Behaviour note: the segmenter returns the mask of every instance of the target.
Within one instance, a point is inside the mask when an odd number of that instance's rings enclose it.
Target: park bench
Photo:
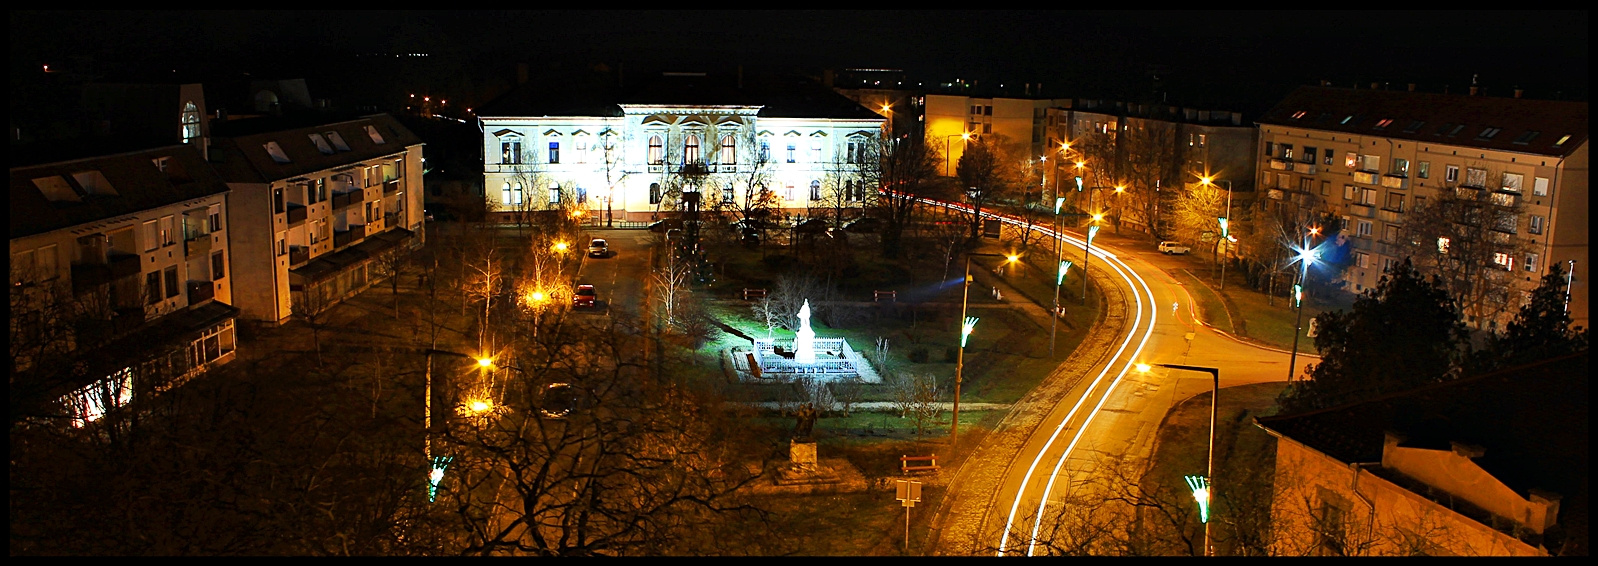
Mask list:
[[[901,455],[901,470],[904,472],[921,471],[935,471],[940,468],[937,463],[937,456],[935,454],[926,456],[915,456]],[[911,462],[927,462],[927,464],[920,464],[912,465]]]
[[[743,299],[747,301],[752,300],[765,298],[767,295],[767,289],[761,289],[743,288]]]
[[[878,290],[874,292],[874,302],[879,302],[886,297],[891,302],[896,302],[896,291],[891,290],[889,291],[882,291]]]

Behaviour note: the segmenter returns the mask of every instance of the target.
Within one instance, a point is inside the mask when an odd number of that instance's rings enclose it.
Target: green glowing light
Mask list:
[[[1227,237],[1229,229],[1229,223],[1228,218],[1222,217],[1218,218],[1219,224],[1222,230],[1222,236],[1223,238]]]
[[[1193,495],[1199,506],[1201,522],[1207,523],[1208,517],[1210,494],[1209,483],[1206,478],[1199,476],[1185,476],[1185,479]]]
[[[429,502],[435,501],[437,489],[445,474],[445,470],[453,458],[449,456],[439,456],[433,458],[432,466],[429,476],[428,486]]]
[[[1056,203],[1054,209],[1054,214],[1059,214],[1065,200],[1065,197],[1056,197]]]
[[[1080,193],[1083,189],[1083,177],[1079,176],[1075,176],[1076,190]]]
[[[1302,284],[1296,284],[1293,286],[1293,290],[1295,301],[1295,309],[1301,305],[1302,295]]]
[[[1099,231],[1100,227],[1096,225],[1089,227],[1087,241],[1090,246],[1095,236],[1098,231]]]
[[[968,338],[974,329],[975,324],[979,321],[978,317],[967,317],[964,322],[962,328],[961,345],[962,349],[966,346]]]
[[[1061,261],[1060,264],[1057,277],[1057,285],[1063,284],[1063,281],[1072,263],[1071,261]]]

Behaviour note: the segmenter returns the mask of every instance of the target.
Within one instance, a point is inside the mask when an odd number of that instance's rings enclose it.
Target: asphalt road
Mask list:
[[[1152,243],[1114,237],[1101,232],[1094,240],[1092,259],[1088,262],[1095,284],[1105,291],[1107,314],[1094,334],[1019,404],[958,469],[934,524],[934,547],[937,554],[1031,554],[1042,525],[1061,512],[1062,496],[1108,463],[1145,461],[1151,456],[1157,427],[1168,410],[1178,402],[1212,388],[1210,374],[1157,368],[1145,375],[1134,369],[1137,363],[1167,363],[1219,368],[1221,390],[1233,385],[1287,380],[1288,353],[1247,344],[1203,326],[1194,315],[1193,300],[1185,287],[1161,268],[1175,262],[1156,251]],[[1081,265],[1083,236],[1068,231],[1060,236],[1066,244],[1064,256]],[[1300,351],[1299,364],[1317,361]]]
[[[603,258],[585,257],[578,275],[578,284],[593,284],[599,298],[595,309],[575,309],[573,315],[637,313],[645,302],[646,282],[650,275],[649,262],[654,239],[659,236],[646,230],[634,229],[588,229],[587,234],[588,238],[606,239],[610,250],[609,256]],[[587,245],[586,241],[579,244],[586,251]]]

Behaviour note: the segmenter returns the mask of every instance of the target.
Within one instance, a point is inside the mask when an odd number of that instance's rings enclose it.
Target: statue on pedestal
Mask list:
[[[794,341],[795,355],[795,363],[808,365],[815,363],[815,355],[814,346],[815,334],[810,325],[810,309],[806,298],[798,314],[801,326]]]

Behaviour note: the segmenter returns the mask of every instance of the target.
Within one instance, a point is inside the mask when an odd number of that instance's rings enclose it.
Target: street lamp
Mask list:
[[[1088,265],[1092,240],[1100,228],[1098,224],[1104,215],[1096,213],[1091,216],[1093,225],[1088,228],[1087,233],[1086,242],[1084,248],[1084,262],[1083,269],[1084,273],[1081,299],[1084,306],[1086,303],[1086,299],[1088,283]],[[1091,207],[1091,199],[1092,192],[1090,192],[1090,209]]]
[[[1189,485],[1200,507],[1201,519],[1205,526],[1204,552],[1206,556],[1214,556],[1209,517],[1210,503],[1214,501],[1214,445],[1217,408],[1219,373],[1219,368],[1159,363],[1154,364],[1138,363],[1135,368],[1141,373],[1148,373],[1152,366],[1209,373],[1212,377],[1212,392],[1206,477],[1202,478],[1188,478]]]
[[[1293,288],[1296,311],[1297,310],[1293,348],[1290,355],[1289,374],[1289,382],[1293,381],[1296,377],[1297,372],[1295,370],[1297,349],[1302,331],[1302,303],[1303,287],[1307,277],[1307,270],[1310,264],[1314,263],[1318,257],[1317,251],[1309,245],[1309,239],[1311,235],[1318,235],[1320,228],[1313,228],[1306,232],[1304,245],[1295,259],[1301,263],[1301,271],[1299,281]]]
[[[946,162],[945,167],[945,175],[946,177],[950,175],[949,171],[951,162],[950,149],[951,151],[950,143],[953,137],[961,137],[964,142],[968,142],[971,138],[970,132],[963,132],[959,134],[946,135],[946,145],[945,158]]]
[[[1051,360],[1054,355],[1058,320],[1060,316],[1060,291],[1064,280],[1072,263],[1071,261],[1059,260],[1056,285],[1056,291],[1053,304],[1054,308],[1051,319],[1051,331],[1050,354]]]
[[[1221,246],[1224,246],[1228,253],[1230,251],[1229,228],[1229,222],[1232,192],[1232,185],[1230,181],[1225,181],[1227,189],[1227,201],[1226,216],[1218,218],[1221,229]],[[1224,291],[1225,278],[1226,258],[1221,258],[1221,270],[1219,288]],[[1208,186],[1214,186],[1214,181],[1212,177],[1206,176],[1201,178],[1201,184]]]
[[[961,325],[961,334],[960,345],[957,356],[953,410],[953,416],[951,426],[951,448],[957,445],[958,431],[959,402],[962,382],[963,360],[963,352],[969,336],[979,318],[967,316],[967,308],[970,284],[972,280],[970,272],[971,257],[976,256],[1005,257],[1007,263],[1013,263],[1018,260],[1018,256],[1009,256],[992,253],[967,253],[965,260],[965,269],[962,299]]]

